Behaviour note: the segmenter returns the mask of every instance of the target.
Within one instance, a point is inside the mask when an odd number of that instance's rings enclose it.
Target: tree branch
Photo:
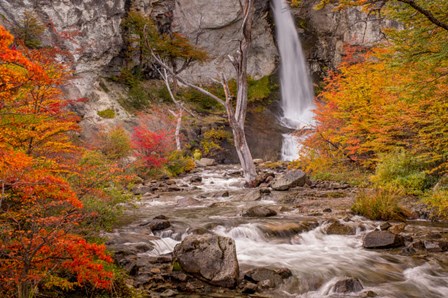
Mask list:
[[[448,24],[445,23],[436,18],[429,10],[427,10],[419,5],[413,0],[398,0],[396,1],[401,2],[407,4],[423,15],[431,22],[439,27],[440,27],[448,31]]]

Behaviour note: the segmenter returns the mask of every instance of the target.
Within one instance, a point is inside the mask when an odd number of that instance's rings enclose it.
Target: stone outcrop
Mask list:
[[[234,77],[234,70],[227,56],[237,53],[241,24],[240,8],[238,0],[132,0],[85,1],[75,0],[41,0],[37,1],[17,0],[2,0],[0,4],[0,15],[4,16],[6,21],[0,22],[8,27],[13,27],[20,23],[25,11],[34,11],[43,24],[47,27],[44,37],[44,44],[59,46],[71,52],[76,77],[64,88],[67,98],[88,98],[89,102],[75,106],[76,112],[84,118],[81,124],[84,134],[88,135],[118,124],[130,127],[134,124],[131,116],[120,106],[119,101],[129,96],[126,88],[107,79],[119,73],[124,64],[125,52],[121,22],[131,8],[153,18],[162,33],[179,32],[209,53],[210,59],[204,63],[194,63],[181,74],[198,83],[209,82],[223,73],[228,77]],[[393,22],[383,20],[374,15],[368,16],[355,8],[341,12],[334,12],[331,7],[318,11],[312,8],[319,0],[303,1],[300,8],[292,10],[296,19],[309,67],[315,81],[322,78],[326,69],[335,67],[342,60],[344,44],[370,46],[384,39],[381,30],[384,26],[396,26]],[[273,30],[273,23],[269,8],[269,0],[256,0],[252,47],[247,70],[252,77],[257,78],[275,73],[278,65],[278,57]],[[276,121],[279,111],[274,104],[262,113],[249,113],[247,131],[249,145],[253,151],[253,157],[276,160],[282,142],[281,133],[285,133]],[[97,112],[112,109],[116,116],[112,119],[106,119],[99,116]],[[232,162],[238,161],[233,157]]]
[[[226,237],[209,234],[191,235],[186,237],[180,244],[176,245],[173,253],[176,261],[185,272],[189,273],[198,278],[214,285],[230,288],[235,287],[237,283],[239,275],[239,267],[236,253],[236,249],[234,240]]]
[[[242,22],[240,5],[238,0],[223,1],[219,0],[178,0],[174,9],[173,30],[185,34],[189,39],[194,41],[209,53],[210,60],[206,63],[195,63],[184,72],[183,76],[190,78],[194,77],[197,82],[211,82],[211,79],[219,77],[222,72],[228,77],[234,77],[234,69],[228,58],[228,55],[235,55],[240,46],[238,41]],[[277,53],[270,24],[269,25],[267,11],[256,11],[254,26],[252,34],[253,38],[251,53],[248,66],[248,74],[256,78],[271,74],[276,66]],[[259,0],[258,2],[268,2]]]

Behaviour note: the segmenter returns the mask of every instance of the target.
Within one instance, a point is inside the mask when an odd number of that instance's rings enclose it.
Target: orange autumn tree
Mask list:
[[[0,25],[0,191],[0,295],[8,297],[32,297],[39,288],[58,287],[65,290],[86,284],[90,284],[98,288],[107,288],[111,286],[112,274],[103,266],[113,260],[105,253],[104,245],[91,244],[75,233],[81,219],[83,205],[67,181],[62,175],[62,161],[67,154],[73,152],[76,148],[69,140],[68,133],[77,128],[74,116],[64,111],[58,87],[62,84],[65,76],[62,66],[54,62],[53,58],[42,51],[32,51],[12,48],[13,37]]]
[[[377,8],[389,18],[397,21],[402,25],[398,28],[390,28],[384,29],[388,39],[381,47],[366,55],[363,61],[345,61],[336,71],[329,75],[326,86],[319,97],[316,111],[317,129],[305,142],[306,148],[301,160],[307,163],[309,169],[317,171],[333,165],[350,164],[371,170],[378,170],[377,164],[383,162],[386,155],[404,151],[406,156],[411,156],[419,172],[436,178],[448,173],[448,79],[448,32],[444,24],[448,24],[448,2],[443,0],[427,1],[392,1],[382,1],[383,6]],[[361,0],[333,1],[322,0],[321,5],[338,2],[338,10],[361,4],[367,10],[375,8],[370,4],[382,2]]]

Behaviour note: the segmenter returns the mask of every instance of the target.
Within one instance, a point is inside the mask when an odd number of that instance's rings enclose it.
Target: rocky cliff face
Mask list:
[[[57,45],[72,52],[76,77],[66,88],[67,97],[72,98],[88,97],[91,101],[77,110],[83,117],[82,125],[86,132],[128,120],[130,116],[118,103],[118,99],[126,95],[126,89],[103,78],[118,72],[123,63],[124,46],[120,24],[127,12],[132,8],[152,17],[163,32],[179,32],[187,36],[192,42],[209,51],[210,60],[205,63],[193,63],[182,75],[198,82],[209,82],[223,72],[230,78],[235,73],[227,55],[234,55],[238,49],[239,31],[241,24],[239,0],[107,0],[103,1],[89,0],[1,0],[0,5],[0,14],[4,17],[1,23],[10,28],[19,25],[25,11],[33,11],[47,28],[44,38],[44,44]],[[356,9],[340,12],[333,12],[330,7],[320,11],[313,10],[313,5],[319,0],[303,1],[304,5],[298,9],[293,9],[311,72],[315,81],[322,78],[326,70],[340,64],[344,44],[370,45],[382,40],[381,27],[391,24],[374,16],[368,16]],[[270,13],[269,0],[256,0],[256,9],[253,33],[253,42],[249,66],[250,75],[257,78],[275,73],[278,63],[278,57],[273,30],[274,25]],[[264,138],[248,137],[258,141],[255,146],[261,148],[274,145],[268,140],[278,139],[278,128],[272,130],[272,139],[263,132]],[[102,119],[96,112],[106,109],[114,109],[117,117],[113,119]],[[255,132],[260,125],[255,121],[250,121],[248,131]],[[261,139],[267,139],[267,144],[258,144]],[[274,148],[271,152],[278,152],[279,148]],[[279,140],[275,146],[281,145]],[[262,116],[260,121],[266,121]],[[275,121],[275,116],[270,120]]]

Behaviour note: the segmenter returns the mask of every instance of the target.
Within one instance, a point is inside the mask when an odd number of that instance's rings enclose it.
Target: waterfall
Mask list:
[[[298,129],[312,124],[313,120],[313,111],[314,107],[313,102],[314,95],[311,80],[308,73],[301,45],[291,12],[288,5],[285,0],[272,0],[272,6],[276,27],[276,33],[281,65],[280,70],[281,96],[281,106],[283,114],[280,120],[283,126],[292,129]],[[295,160],[298,156],[298,150],[299,143],[296,137],[287,134],[283,135],[282,156],[282,160]]]

